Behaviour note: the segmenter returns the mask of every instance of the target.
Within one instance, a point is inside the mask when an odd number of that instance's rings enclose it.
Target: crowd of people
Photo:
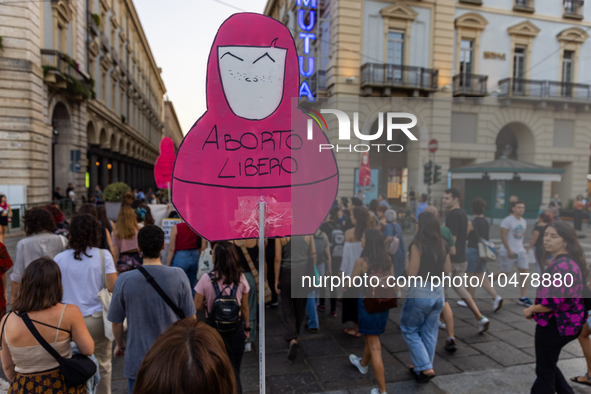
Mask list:
[[[428,383],[436,374],[435,352],[439,328],[447,331],[445,349],[451,353],[457,350],[449,291],[453,290],[461,299],[458,304],[471,310],[479,333],[487,332],[491,323],[474,302],[476,288],[452,283],[451,289],[430,279],[442,275],[477,277],[491,300],[491,312],[499,312],[504,302],[489,280],[490,271],[480,249],[490,238],[490,224],[484,216],[487,203],[479,197],[470,202],[472,221],[461,207],[459,190],[451,188],[444,192],[445,221],[442,226],[437,208],[428,204],[428,196],[421,195],[410,204],[416,211],[416,230],[411,243],[406,246],[396,213],[383,195],[366,205],[357,197],[336,200],[322,226],[312,235],[270,239],[263,244],[253,239],[208,243],[181,220],[171,228],[167,258],[161,259],[166,240],[163,230],[155,224],[150,210],[151,194],[127,192],[123,197],[116,222],[108,220],[104,204],[82,204],[68,222],[56,203],[27,210],[24,216],[25,237],[17,245],[14,261],[0,242],[0,270],[5,298],[0,298],[2,365],[14,393],[52,393],[60,389],[74,393],[111,393],[112,357],[124,357],[124,373],[130,393],[189,393],[199,387],[210,393],[242,393],[240,372],[243,354],[256,349],[259,317],[258,290],[266,288],[267,308],[280,307],[287,359],[297,359],[302,328],[316,334],[320,328],[319,314],[340,315],[344,334],[364,339],[363,354],[349,354],[350,363],[362,374],[367,374],[371,362],[377,385],[371,394],[387,393],[380,338],[389,322],[389,310],[401,301],[400,330],[410,352],[409,374],[419,383]],[[591,361],[591,338],[584,296],[589,270],[574,227],[555,219],[554,206],[539,215],[529,246],[523,245],[526,232],[525,204],[517,198],[511,202],[509,215],[501,222],[500,271],[494,274],[529,273],[529,264],[535,262],[538,273],[574,277],[573,286],[538,285],[534,303],[527,296],[528,281],[521,280],[519,304],[524,306],[524,318],[535,319],[536,379],[531,392],[572,392],[556,364],[562,347],[578,338],[587,359]],[[345,285],[337,289],[296,286],[310,272],[319,276],[343,274],[348,277],[421,277],[425,282],[409,282],[405,289],[393,287],[387,295],[376,296],[372,289]],[[60,361],[75,354],[96,362],[96,374],[85,383],[73,384]],[[590,386],[591,362],[586,373],[572,380]],[[207,256],[213,263],[210,270],[201,270],[198,262]],[[6,295],[7,273],[11,267],[11,296]],[[259,275],[259,250],[264,249],[263,274]],[[197,312],[205,312],[206,322],[197,321]],[[0,196],[0,208],[5,210],[6,200]]]

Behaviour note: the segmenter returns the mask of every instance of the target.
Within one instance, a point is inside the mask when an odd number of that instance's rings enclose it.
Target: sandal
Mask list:
[[[409,372],[415,376],[416,378],[416,374],[414,370],[414,366],[410,365],[408,368]]]
[[[584,375],[571,378],[571,381],[584,385],[589,386],[591,386],[591,379],[587,373]],[[583,377],[587,379],[587,381],[581,380],[578,379]]]
[[[292,361],[296,359],[299,346],[298,342],[294,342],[290,344],[288,354],[287,356],[288,360]]]
[[[359,332],[354,330],[354,329],[349,328],[344,330],[344,332],[347,334],[358,338],[362,336],[361,335]]]
[[[418,382],[416,383],[427,383],[437,375],[433,374],[425,374],[425,373],[421,371],[420,375],[417,375],[416,381]]]

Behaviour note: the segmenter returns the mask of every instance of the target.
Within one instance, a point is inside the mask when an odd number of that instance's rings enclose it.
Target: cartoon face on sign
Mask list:
[[[222,87],[226,98],[231,109],[234,114],[246,119],[257,120],[263,119],[275,112],[282,100],[284,85],[284,81],[286,50],[282,48],[241,46],[219,46],[217,50]]]
[[[324,133],[315,124],[312,140],[307,138],[308,116],[292,105],[292,98],[298,98],[299,75],[297,55],[293,39],[288,29],[278,21],[260,14],[244,13],[233,15],[222,24],[214,41],[208,61],[207,82],[207,111],[193,126],[180,146],[175,163],[172,180],[172,200],[179,214],[192,229],[210,241],[259,237],[259,202],[265,202],[265,237],[313,234],[325,218],[336,195],[338,184],[338,172],[332,151],[319,152],[318,145],[329,142]]]

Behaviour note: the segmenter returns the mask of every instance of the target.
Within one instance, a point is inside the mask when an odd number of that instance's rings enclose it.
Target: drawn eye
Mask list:
[[[275,62],[275,61],[268,53],[267,51],[266,53],[261,56],[254,61],[253,60],[253,64],[257,62],[265,57],[268,57],[271,61]]]
[[[227,52],[223,54],[220,58],[221,60],[224,56],[229,55],[241,61],[243,61],[243,59],[235,55],[230,52]]]

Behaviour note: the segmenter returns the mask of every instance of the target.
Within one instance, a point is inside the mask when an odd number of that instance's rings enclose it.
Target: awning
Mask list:
[[[484,172],[479,172],[481,173],[451,173],[451,178],[454,179],[482,179],[484,176]]]
[[[514,177],[514,173],[510,172],[489,172],[488,175],[490,180],[512,180]]]
[[[521,178],[522,181],[548,181],[559,182],[562,180],[562,176],[559,174],[551,174],[531,173],[520,173],[516,174]]]

